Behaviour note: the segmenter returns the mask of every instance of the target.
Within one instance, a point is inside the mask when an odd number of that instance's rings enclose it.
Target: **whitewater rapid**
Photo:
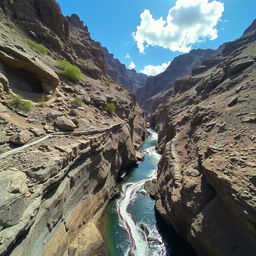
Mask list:
[[[124,228],[127,232],[129,236],[130,244],[130,248],[127,249],[127,256],[131,252],[136,256],[149,256],[150,253],[148,245],[147,238],[144,232],[142,231],[129,212],[129,206],[136,198],[138,194],[137,192],[143,187],[145,182],[152,179],[156,178],[156,168],[158,163],[160,159],[160,155],[156,151],[154,146],[148,148],[143,151],[146,158],[146,154],[150,159],[150,160],[155,167],[155,169],[149,171],[148,177],[139,181],[131,183],[128,183],[123,186],[121,198],[117,202],[117,210],[119,221],[120,226]],[[157,133],[150,130],[151,135],[150,139],[152,142],[156,142],[158,138]]]

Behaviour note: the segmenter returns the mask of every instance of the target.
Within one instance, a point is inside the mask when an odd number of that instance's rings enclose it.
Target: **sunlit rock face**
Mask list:
[[[255,201],[256,197],[255,188],[255,162],[256,142],[254,133],[256,120],[254,99],[256,94],[255,73],[256,61],[255,57],[256,33],[253,25],[242,37],[221,47],[218,59],[207,60],[200,69],[188,76],[175,81],[173,88],[165,95],[164,101],[151,115],[151,122],[159,133],[159,141],[158,148],[163,154],[159,164],[157,181],[156,204],[157,209],[167,222],[174,226],[177,232],[190,242],[200,255],[255,255],[255,224],[256,208]]]
[[[107,87],[103,82],[109,79],[106,75],[106,66],[99,43],[92,40],[87,28],[76,15],[65,17],[61,14],[59,5],[53,0],[16,1],[2,0],[0,4],[0,191],[1,195],[0,206],[0,255],[61,255],[89,255],[102,254],[104,250],[102,237],[98,228],[99,219],[116,186],[116,181],[121,171],[136,163],[139,149],[146,132],[146,122],[144,114],[136,102],[133,94],[113,81],[111,87]],[[64,76],[58,66],[60,60],[68,61],[81,70],[82,76],[79,81],[73,81]],[[47,54],[40,53],[28,43],[28,39],[47,48]],[[110,111],[106,104],[113,104],[116,110]]]

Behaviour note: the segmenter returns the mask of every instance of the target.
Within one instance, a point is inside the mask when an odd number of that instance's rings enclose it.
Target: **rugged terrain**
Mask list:
[[[136,162],[136,154],[145,135],[146,124],[143,112],[136,103],[134,95],[114,82],[110,84],[106,72],[106,66],[100,45],[91,39],[87,28],[80,20],[78,16],[64,17],[58,4],[53,0],[28,0],[18,1],[2,0],[0,4],[0,153],[0,255],[104,255],[101,235],[97,226],[101,213],[108,201],[116,192],[115,184],[119,175]],[[67,60],[81,69],[83,76],[80,81],[73,82],[64,77],[58,67],[59,60]],[[33,106],[29,112],[19,108],[12,101],[17,93]],[[28,38],[49,48],[49,53],[44,55],[38,52],[27,43]],[[106,104],[113,104],[117,109],[108,109]]]
[[[192,71],[191,70],[200,65],[202,61],[211,57],[217,54],[217,51],[209,49],[205,50],[199,49],[197,50],[192,50],[188,53],[179,56],[173,59],[173,60],[170,64],[165,71],[156,76],[148,77],[148,78],[144,87],[140,88],[136,91],[137,100],[146,112],[149,113],[154,109],[155,98],[161,98],[164,93],[172,86],[176,79],[188,74]]]
[[[254,21],[241,38],[223,45],[219,55],[205,62],[190,74],[177,80],[172,88],[167,91],[164,97],[164,102],[150,115],[150,121],[159,134],[158,150],[163,154],[158,167],[158,175],[155,188],[156,192],[156,208],[164,219],[175,228],[178,233],[193,245],[199,255],[237,256],[244,255],[252,256],[256,254],[256,233],[255,229],[256,221],[256,163],[255,159],[256,151],[256,56],[256,21]]]
[[[147,75],[141,73],[137,73],[134,69],[130,70],[126,68],[124,64],[121,63],[118,59],[114,58],[114,55],[109,53],[107,48],[103,47],[102,50],[106,64],[107,74],[115,81],[119,84],[123,86],[131,91],[135,92],[140,88],[141,88],[146,85]]]

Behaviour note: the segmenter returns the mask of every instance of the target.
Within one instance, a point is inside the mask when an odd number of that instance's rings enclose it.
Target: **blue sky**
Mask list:
[[[58,0],[64,15],[78,14],[80,17],[89,28],[92,38],[108,48],[111,53],[128,67],[133,62],[137,71],[143,70],[148,73],[155,74],[163,69],[175,57],[191,49],[204,48],[211,48],[215,49],[224,42],[233,40],[239,37],[255,18],[256,2],[255,0],[174,0],[84,0],[69,1],[71,0]]]

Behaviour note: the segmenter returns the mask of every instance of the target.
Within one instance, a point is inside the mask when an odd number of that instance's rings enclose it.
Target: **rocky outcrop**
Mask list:
[[[204,50],[199,49],[197,50],[193,50],[189,53],[181,55],[173,59],[173,60],[166,70],[162,73],[156,76],[150,77],[147,80],[146,85],[142,88],[137,90],[136,94],[138,101],[148,113],[152,110],[147,108],[151,105],[146,103],[150,98],[162,92],[164,92],[170,88],[177,78],[179,78],[190,73],[192,69],[200,65],[202,61],[211,57],[215,54],[215,51],[210,49]]]
[[[48,93],[55,90],[59,84],[59,79],[56,73],[50,68],[43,63],[38,59],[34,57],[31,57],[25,52],[16,48],[11,44],[8,45],[8,42],[0,40],[0,60],[2,64],[1,72],[6,72],[6,69],[18,73],[18,70],[22,72],[26,71],[32,81],[32,77],[40,83],[41,88],[44,92]],[[3,82],[6,92],[11,89],[6,87],[8,87],[9,82]]]
[[[77,141],[74,136],[50,139],[49,144],[52,149],[47,149],[50,153],[42,153],[40,143],[25,150],[15,155],[15,162],[12,155],[1,160],[1,174],[5,181],[1,189],[5,191],[6,186],[10,188],[4,202],[2,200],[1,211],[7,215],[5,219],[1,214],[1,242],[0,251],[2,255],[8,248],[12,250],[12,255],[62,255],[68,249],[73,237],[86,227],[84,226],[105,203],[108,198],[110,189],[115,183],[119,170],[136,162],[136,157],[130,128],[126,123],[114,125],[102,132],[99,130],[88,134],[83,140]],[[19,173],[25,178],[13,181],[14,173]],[[17,165],[23,159],[30,164]],[[10,210],[15,216],[7,214]],[[63,141],[70,147],[64,147]],[[90,232],[90,224],[86,232]],[[47,163],[44,163],[47,158]]]
[[[151,116],[151,122],[159,133],[159,141],[158,148],[163,154],[159,164],[156,188],[156,208],[163,218],[175,228],[177,232],[193,245],[199,255],[229,256],[234,255],[255,255],[256,251],[255,245],[256,241],[255,226],[256,222],[255,159],[256,148],[254,115],[255,109],[254,99],[256,94],[256,67],[255,54],[256,30],[249,35],[255,39],[242,46],[232,50],[230,55],[217,64],[206,70],[202,69],[190,77],[186,77],[175,82],[175,87],[167,93],[165,100]]]
[[[102,47],[102,50],[106,64],[107,72],[108,75],[115,81],[126,88],[134,92],[138,90],[140,88],[146,85],[147,75],[141,73],[137,73],[134,69],[131,70],[126,68],[124,64],[121,64],[121,63],[118,59],[114,58],[114,55],[109,53],[107,49],[108,48]]]
[[[88,28],[84,25],[77,15],[71,15],[71,17],[64,17],[61,12],[60,7],[55,0],[39,0],[19,1],[3,0],[0,4],[0,9],[1,15],[4,19],[9,18],[31,38],[36,41],[43,44],[51,50],[51,54],[57,59],[61,57],[68,60],[82,69],[87,75],[97,79],[106,73],[104,58],[102,53],[100,44],[92,40],[88,31]],[[15,26],[8,24],[15,30]]]
[[[139,149],[146,132],[146,120],[132,93],[114,82],[109,87],[101,82],[109,79],[105,74],[105,64],[100,45],[92,40],[87,28],[75,14],[67,18],[63,17],[57,4],[52,0],[43,0],[15,1],[3,0],[0,4],[0,157],[0,255],[87,255],[104,254],[102,237],[98,229],[98,221],[108,201],[117,194],[116,181],[121,174],[137,161],[136,153]],[[79,82],[70,81],[62,75],[57,67],[59,58],[67,60],[81,69],[83,75]],[[49,50],[49,55],[41,55],[26,43],[27,37],[46,46]],[[112,102],[116,110],[109,113],[105,105]],[[29,104],[26,112],[20,108]],[[18,93],[23,97],[13,97]]]
[[[69,53],[67,57],[74,63],[78,66],[89,76],[96,79],[100,79],[102,75],[106,75],[106,66],[103,55],[101,50],[101,46],[99,43],[92,40],[88,31],[88,29],[79,18],[77,15],[71,15],[71,17],[67,17],[69,24],[70,31],[69,44]]]
[[[55,121],[55,125],[60,129],[64,131],[73,131],[76,127],[77,129],[77,127],[72,120],[69,119],[64,117],[65,116],[60,116],[62,117],[58,117]]]
[[[4,0],[0,2],[0,6],[6,15],[12,19],[14,19],[18,25],[29,34],[38,39],[47,42],[52,45],[56,47],[61,47],[62,45],[61,41],[67,40],[69,35],[69,31],[68,22],[62,14],[59,6],[55,0],[48,0],[46,1],[42,0],[16,1]]]
[[[45,26],[51,30],[63,41],[64,41],[68,40],[69,36],[69,27],[68,22],[64,16],[62,15],[60,7],[58,3],[54,0],[47,1],[43,0],[35,0],[34,2],[36,10],[38,11],[38,16]]]

